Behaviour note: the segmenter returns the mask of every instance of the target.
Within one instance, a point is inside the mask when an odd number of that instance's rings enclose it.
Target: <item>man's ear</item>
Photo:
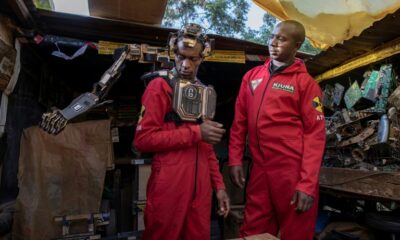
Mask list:
[[[200,64],[201,63],[203,62],[205,58],[203,54],[200,54],[201,60]]]
[[[296,42],[296,47],[298,51],[301,47],[303,43],[304,42]]]

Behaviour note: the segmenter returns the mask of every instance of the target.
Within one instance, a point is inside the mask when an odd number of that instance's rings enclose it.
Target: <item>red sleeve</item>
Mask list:
[[[167,89],[170,88],[164,79],[159,78],[151,81],[147,87],[142,97],[142,105],[143,111],[141,115],[141,118],[138,123],[135,134],[134,145],[137,150],[143,152],[158,152],[175,150],[189,147],[199,142],[201,138],[200,126],[198,124],[188,125],[184,125],[174,129],[167,130],[163,128],[164,122],[164,118],[168,110],[171,109],[171,98]]]
[[[216,190],[225,189],[225,184],[224,186],[223,178],[219,170],[218,160],[217,159],[213,148],[212,145],[209,145],[209,155],[208,159],[209,163],[209,167],[211,178],[212,185],[215,191]]]
[[[242,82],[237,99],[236,98],[235,113],[234,118],[232,126],[230,130],[229,153],[229,166],[242,165],[243,161],[244,150],[246,141],[247,127],[247,103],[246,96],[248,89],[248,83],[247,79],[248,73],[243,78]]]
[[[306,81],[305,88],[300,93],[300,105],[304,131],[304,144],[302,164],[300,175],[300,180],[297,185],[296,189],[315,197],[317,192],[320,168],[325,146],[325,123],[322,105],[322,95],[321,90],[317,83],[312,78],[308,76],[308,79],[300,79]]]

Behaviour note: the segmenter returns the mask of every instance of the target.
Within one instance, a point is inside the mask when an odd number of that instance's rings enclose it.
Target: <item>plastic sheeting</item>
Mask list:
[[[385,17],[386,15],[394,12],[400,8],[400,1],[398,0],[342,0],[326,0],[322,1],[318,0],[252,0],[258,5],[271,14],[281,20],[293,19],[302,23],[306,27],[307,36],[311,41],[314,46],[325,49],[350,38],[360,35],[362,31],[370,26],[375,22]]]
[[[95,213],[99,212],[105,176],[107,167],[111,165],[113,158],[110,124],[110,120],[92,121],[68,125],[63,132],[56,136],[51,135],[36,127],[32,127],[24,130],[21,142],[18,177],[19,193],[17,198],[13,229],[13,239],[29,240],[44,239],[53,239],[61,235],[61,226],[53,221],[54,217],[59,216]]]

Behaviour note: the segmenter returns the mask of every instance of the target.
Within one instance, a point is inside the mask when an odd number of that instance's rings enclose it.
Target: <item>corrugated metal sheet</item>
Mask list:
[[[165,45],[170,32],[176,31],[176,29],[167,28],[130,22],[83,16],[54,12],[43,10],[38,10],[38,24],[41,31],[45,33],[81,39],[91,41],[106,40],[110,41],[125,42],[146,43],[154,45]],[[213,35],[216,41],[216,49],[225,50],[240,50],[252,54],[259,54],[263,53],[267,56],[268,50],[266,46],[241,40]],[[300,56],[308,56],[304,54]]]
[[[97,41],[102,40],[132,43],[146,43],[152,45],[165,45],[170,32],[176,31],[176,29],[167,28],[158,26],[142,24],[132,22],[109,19],[83,16],[71,14],[36,9],[31,0],[17,0],[24,6],[23,9],[29,9],[29,19],[24,18],[18,4],[15,4],[14,0],[8,0],[6,4],[4,2],[0,4],[2,8],[0,12],[4,12],[7,15],[14,15],[15,19],[19,20],[19,23],[29,28],[33,26],[39,33],[57,35],[65,37],[75,38],[87,41]],[[230,50],[245,51],[246,54],[263,55],[269,55],[267,46],[246,41],[233,38],[225,37],[211,34],[210,36],[216,39],[216,49],[223,50]],[[309,59],[312,55],[300,51],[297,56],[303,59]]]

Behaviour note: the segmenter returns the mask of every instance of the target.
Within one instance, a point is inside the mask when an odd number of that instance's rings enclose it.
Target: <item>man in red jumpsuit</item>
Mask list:
[[[233,182],[239,187],[243,187],[244,179],[242,161],[246,138],[248,133],[248,144],[252,160],[252,165],[246,192],[246,200],[244,222],[240,230],[241,237],[268,232],[276,236],[279,231],[282,240],[311,240],[313,236],[317,213],[318,197],[318,177],[325,144],[325,134],[323,110],[321,104],[321,91],[318,85],[307,72],[303,61],[294,57],[305,39],[305,29],[298,21],[288,20],[277,24],[268,43],[269,47],[270,58],[262,65],[254,68],[244,75],[236,103],[234,120],[231,130],[229,148],[229,162]]]
[[[159,77],[152,80],[148,85],[142,97],[142,117],[139,121],[136,131],[134,142],[136,149],[142,152],[151,152],[155,153],[152,164],[152,171],[147,187],[147,201],[145,211],[145,230],[142,238],[146,240],[151,239],[157,240],[164,239],[174,240],[183,239],[199,240],[210,239],[210,222],[212,189],[215,189],[219,207],[218,214],[226,216],[229,210],[229,201],[212,144],[218,143],[225,132],[223,125],[213,121],[205,120],[201,123],[177,122],[172,121],[178,117],[172,110],[173,91],[170,85],[165,79]],[[179,30],[177,39],[174,44],[176,70],[183,79],[196,79],[199,66],[203,59],[204,42],[197,38],[194,47],[185,46],[183,39],[185,35]]]

